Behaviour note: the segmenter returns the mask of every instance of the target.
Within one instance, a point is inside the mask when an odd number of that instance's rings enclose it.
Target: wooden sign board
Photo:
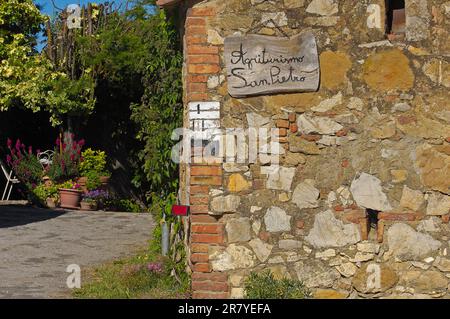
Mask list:
[[[232,36],[225,39],[225,58],[228,76],[228,90],[230,95],[234,97],[244,97],[254,95],[288,92],[306,92],[315,91],[319,88],[320,71],[316,40],[310,31],[291,38],[282,38],[258,35],[238,36]]]

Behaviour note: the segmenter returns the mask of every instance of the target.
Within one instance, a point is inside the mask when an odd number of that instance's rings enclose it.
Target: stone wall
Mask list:
[[[318,298],[439,297],[448,298],[450,294],[449,221],[450,199],[450,80],[449,35],[450,1],[434,0],[406,0],[406,32],[404,40],[392,42],[385,39],[384,0],[210,0],[195,4],[187,13],[185,40],[185,105],[192,101],[219,101],[221,105],[221,128],[279,128],[279,142],[282,146],[279,168],[260,159],[255,163],[192,164],[189,171],[191,218],[190,251],[194,297],[242,297],[243,280],[252,271],[271,269],[275,275],[302,279]],[[253,33],[280,36],[280,31],[271,24],[252,29],[271,18],[289,36],[311,30],[316,37],[320,58],[321,83],[318,92],[258,96],[236,99],[228,95],[223,50],[224,38],[231,35]]]

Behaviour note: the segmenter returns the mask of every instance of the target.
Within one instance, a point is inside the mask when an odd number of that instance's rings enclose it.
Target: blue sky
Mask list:
[[[95,3],[103,3],[108,1],[106,0],[68,0],[54,0],[55,5],[59,8],[66,9],[69,4],[85,5],[90,2]],[[54,8],[51,0],[34,0],[34,3],[41,6],[41,12],[49,16],[53,16],[59,11]],[[39,44],[38,44],[36,48],[40,52],[45,45],[45,43],[40,43],[44,40],[44,36],[40,36],[38,40]],[[114,0],[115,4],[117,5],[126,0]],[[112,2],[111,0],[108,2]]]
[[[84,0],[54,0],[56,6],[60,8],[64,9],[70,4],[86,5],[88,2],[103,3],[107,1],[105,0],[99,0],[95,1],[91,0],[92,1]],[[51,16],[53,15],[55,11],[54,10],[53,5],[51,0],[34,0],[35,3],[41,6],[42,6],[42,12],[46,14]],[[117,5],[123,1],[117,0],[115,2]]]

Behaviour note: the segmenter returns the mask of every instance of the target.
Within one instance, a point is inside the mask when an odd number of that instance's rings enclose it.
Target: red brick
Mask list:
[[[189,9],[188,14],[188,16],[193,17],[201,17],[214,16],[215,14],[215,9],[211,7],[200,7],[198,8],[193,8]]]
[[[268,232],[262,231],[264,232],[260,232],[259,237],[261,240],[267,242],[271,236],[269,232]]]
[[[380,220],[377,225],[377,240],[380,244],[381,243],[383,242],[384,232],[384,221]]]
[[[359,224],[361,219],[366,219],[366,212],[363,210],[350,210],[352,211],[347,211],[343,213],[342,218],[344,220],[352,223]]]
[[[393,102],[397,100],[399,96],[400,95],[394,95],[390,94],[392,95],[385,95],[384,97],[385,101],[389,102]]]
[[[218,47],[214,46],[206,45],[192,45],[187,48],[187,54],[189,55],[194,54],[192,55],[203,54],[212,54],[217,55],[219,54],[219,50]]]
[[[254,179],[252,184],[253,184],[252,188],[255,189],[263,189],[265,186],[265,181],[260,179]]]
[[[448,224],[450,220],[450,214],[446,214],[448,215],[443,215],[441,216],[442,222]]]
[[[321,139],[321,135],[309,134],[305,134],[301,135],[302,138],[308,141],[317,141]]]
[[[206,19],[202,17],[194,17],[190,16],[192,17],[187,17],[186,21],[186,25],[189,26],[194,26],[192,25],[201,26],[205,26],[206,24]]]
[[[190,36],[195,35],[206,35],[207,33],[206,27],[205,26],[201,26],[193,25],[192,26],[188,26],[186,29],[186,34]]]
[[[276,121],[276,126],[279,128],[289,128],[289,121],[287,120],[279,119],[277,120]]]
[[[192,234],[191,237],[191,242],[196,243],[223,243],[224,241],[224,239],[223,234]]]
[[[195,299],[227,299],[229,298],[228,293],[224,292],[215,293],[211,292],[208,292],[194,291],[192,295],[192,298]]]
[[[192,228],[192,233],[215,234],[222,234],[223,232],[223,225],[221,224],[193,224],[191,230]]]
[[[293,133],[297,133],[298,131],[298,125],[294,123],[290,125],[290,131]]]
[[[189,75],[187,78],[187,82],[190,83],[206,83],[208,80],[208,76],[206,75]]]
[[[190,196],[190,205],[208,205],[209,201],[209,196]]]
[[[197,263],[193,265],[192,270],[196,272],[201,272],[206,273],[210,272],[210,270],[209,263]]]
[[[384,212],[380,212],[378,215],[378,219],[381,220],[400,221],[412,221],[416,220],[417,217],[416,214],[412,213],[400,213]]]
[[[280,128],[278,129],[277,130],[276,135],[279,136],[287,136],[287,129],[285,128]]]
[[[444,140],[448,143],[450,143],[450,137],[448,137]]]
[[[221,71],[219,65],[215,64],[189,64],[188,71],[189,73],[200,74],[215,74]]]
[[[218,55],[190,55],[188,58],[188,63],[191,64],[217,64],[217,66],[220,62],[220,59]]]
[[[207,205],[192,205],[191,204],[190,209],[191,214],[195,215],[196,214],[208,214],[209,210],[209,206]]]
[[[360,219],[359,223],[360,227],[360,232],[362,241],[363,240],[368,240],[368,235],[370,230],[370,226],[369,222],[367,218],[362,218],[364,219]]]
[[[194,185],[190,186],[190,193],[191,195],[200,194],[209,194],[210,187],[206,185]]]
[[[402,125],[404,125],[412,123],[417,121],[417,119],[416,117],[412,115],[408,116],[406,115],[402,115],[397,118],[399,123]]]
[[[205,35],[196,34],[194,35],[186,36],[186,44],[187,46],[198,45],[207,45],[207,36]]]
[[[204,253],[194,253],[190,255],[191,259],[191,262],[194,263],[207,263],[209,260],[209,255]]]
[[[191,176],[191,184],[194,185],[206,185],[221,186],[222,184],[222,177],[220,176]]]
[[[192,166],[191,169],[191,176],[221,176],[222,174],[222,168],[219,166]]]
[[[209,281],[207,280],[218,282],[227,282],[228,278],[228,275],[225,273],[216,272],[206,273],[198,273],[194,272],[192,275],[192,281]]]
[[[344,211],[344,207],[341,205],[337,205],[332,208],[336,211]]]
[[[296,121],[296,113],[292,113],[294,112],[290,113],[289,114],[288,118],[291,123],[292,121],[292,123]]]
[[[190,251],[193,253],[208,253],[209,249],[208,250],[209,245],[207,244],[195,244],[195,243],[190,245]]]
[[[218,221],[215,217],[207,215],[198,214],[196,215],[191,215],[190,218],[192,224],[199,223],[217,223]]]
[[[207,91],[207,87],[206,83],[191,83],[189,84],[188,85],[188,91],[191,92],[196,92],[205,93]]]
[[[345,168],[349,167],[350,163],[348,159],[344,159],[341,164],[342,167]]]
[[[304,229],[305,224],[304,220],[297,220],[296,223],[296,227],[299,229]]]
[[[202,281],[192,281],[192,290],[197,291],[213,291],[224,292],[228,291],[228,284],[224,282],[220,282]]]
[[[341,137],[346,136],[348,134],[348,130],[345,128],[343,129],[342,129],[336,132],[336,136]]]
[[[209,99],[209,98],[208,94],[204,93],[189,93],[187,96],[188,100],[191,101],[205,101]]]
[[[281,137],[278,137],[278,142],[281,143],[287,143],[288,141],[288,140],[287,136],[282,136],[284,137],[279,136]]]

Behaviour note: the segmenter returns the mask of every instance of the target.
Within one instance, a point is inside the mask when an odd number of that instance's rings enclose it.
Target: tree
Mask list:
[[[80,80],[72,81],[64,72],[58,72],[47,57],[38,53],[33,49],[36,42],[36,35],[42,28],[43,23],[49,18],[42,15],[32,0],[3,0],[0,5],[0,111],[5,111],[12,107],[24,107],[35,112],[45,110],[51,113],[50,121],[54,125],[62,124],[63,115],[78,112],[90,113],[93,109],[95,104],[93,97],[93,82],[85,77]]]

